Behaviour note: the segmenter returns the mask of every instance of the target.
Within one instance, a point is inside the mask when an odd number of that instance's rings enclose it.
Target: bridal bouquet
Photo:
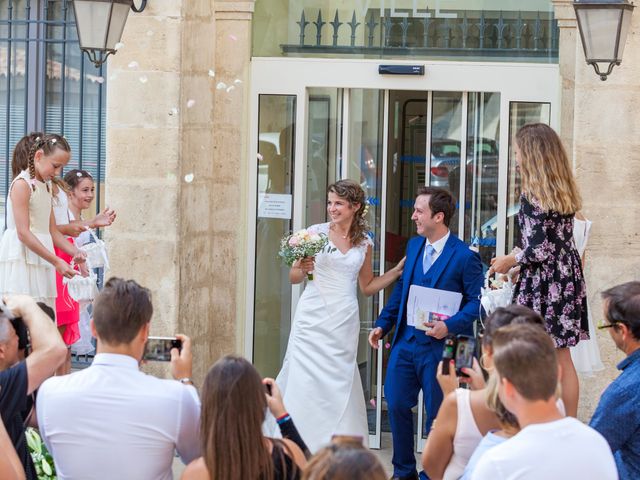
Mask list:
[[[287,266],[291,267],[295,261],[307,257],[312,257],[324,250],[328,244],[328,237],[326,234],[317,232],[311,229],[303,229],[286,236],[282,238],[280,245],[279,255],[284,261]],[[306,277],[310,280],[313,280],[313,272],[309,272]]]

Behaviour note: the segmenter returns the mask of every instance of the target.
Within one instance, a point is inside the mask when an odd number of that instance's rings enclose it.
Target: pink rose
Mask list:
[[[299,244],[299,240],[296,236],[292,236],[289,240],[288,242],[289,246],[295,247],[296,246]]]

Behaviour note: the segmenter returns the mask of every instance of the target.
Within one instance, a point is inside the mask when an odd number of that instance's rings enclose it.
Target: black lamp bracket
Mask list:
[[[131,6],[131,10],[137,13],[141,13],[146,7],[147,3],[147,0],[142,0],[139,8],[135,6],[135,1],[133,2]]]

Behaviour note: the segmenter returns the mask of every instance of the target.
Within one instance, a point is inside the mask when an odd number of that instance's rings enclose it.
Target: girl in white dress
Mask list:
[[[70,158],[70,147],[63,137],[56,135],[46,135],[32,134],[22,138],[15,147],[12,162],[14,178],[10,186],[6,204],[7,212],[7,227],[0,242],[0,295],[11,294],[27,294],[55,309],[56,288],[55,271],[66,277],[71,278],[77,273],[69,264],[55,255],[53,245],[68,253],[78,263],[83,263],[85,256],[78,248],[66,241],[63,235],[57,230],[52,210],[51,180],[59,174]],[[28,169],[20,170],[26,164]]]
[[[591,313],[590,308],[588,321],[589,331],[589,339],[581,339],[577,346],[569,348],[576,369],[579,373],[592,376],[593,372],[600,371],[604,369],[601,359],[597,341],[596,330]],[[574,218],[574,223],[573,236],[576,247],[581,257],[584,267],[584,255],[590,232],[592,222],[587,220],[579,211]]]
[[[275,381],[283,393],[284,401],[302,436],[312,452],[329,443],[333,434],[361,435],[366,446],[368,438],[368,426],[365,401],[356,359],[360,321],[357,294],[358,283],[364,295],[371,295],[388,286],[401,275],[404,260],[382,276],[374,277],[372,266],[372,242],[367,233],[365,194],[359,184],[349,180],[341,180],[329,187],[327,209],[332,222],[311,226],[312,230],[329,235],[329,247],[317,255],[294,263],[290,271],[290,281],[295,284],[306,280],[308,272],[313,272],[313,280],[308,282],[298,304],[282,369]]]

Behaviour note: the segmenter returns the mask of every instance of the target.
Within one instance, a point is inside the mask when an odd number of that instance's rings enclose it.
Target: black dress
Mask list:
[[[528,307],[539,313],[544,318],[547,331],[554,341],[556,348],[573,347],[582,339],[589,339],[586,288],[583,275],[581,260],[573,241],[573,214],[563,215],[554,211],[544,211],[536,199],[530,200],[522,193],[518,217],[521,235],[522,251],[515,256],[521,267],[519,278],[514,290],[514,302]]]

